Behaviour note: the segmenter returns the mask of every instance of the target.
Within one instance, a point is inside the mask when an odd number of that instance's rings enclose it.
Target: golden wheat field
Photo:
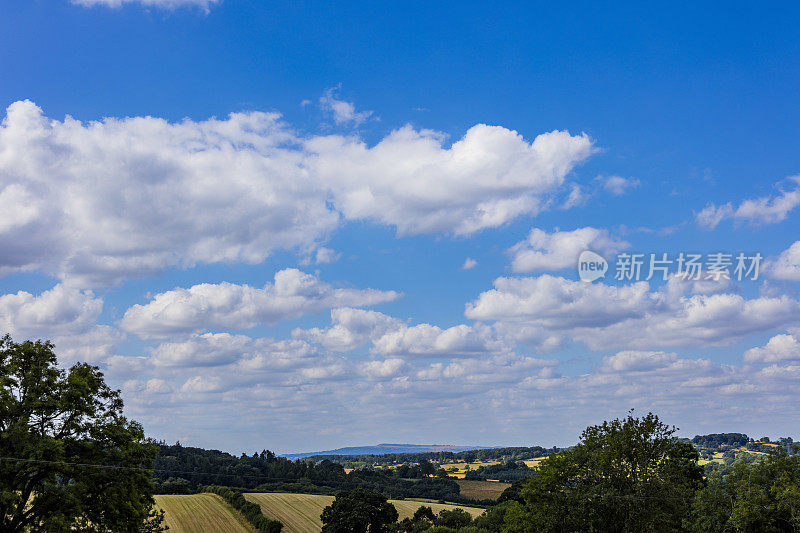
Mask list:
[[[285,493],[248,493],[244,495],[247,500],[260,505],[263,513],[268,517],[281,521],[284,525],[282,533],[319,533],[322,526],[320,518],[323,509],[333,501],[333,496]],[[430,506],[436,514],[443,509],[461,508],[468,512],[474,517],[483,513],[484,509],[448,504],[431,503],[408,500],[389,500],[397,508],[400,519],[411,516],[421,505]]]
[[[231,507],[220,497],[214,494],[195,494],[191,495],[156,495],[155,498],[157,506],[165,511],[165,517],[170,533],[204,533],[208,532],[221,533],[255,533],[255,529],[235,510]]]

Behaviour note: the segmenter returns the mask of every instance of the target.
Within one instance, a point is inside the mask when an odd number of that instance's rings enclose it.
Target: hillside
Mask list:
[[[283,493],[248,493],[244,495],[248,501],[259,504],[266,516],[280,521],[285,525],[281,533],[320,533],[322,526],[320,516],[324,508],[334,500],[333,496]],[[436,514],[443,509],[461,508],[469,512],[474,517],[483,513],[484,509],[474,508],[458,505],[431,503],[409,500],[389,500],[397,509],[401,520],[412,515],[421,506],[430,506]]]
[[[247,521],[217,495],[204,493],[191,495],[155,495],[156,506],[165,511],[166,523],[169,527],[169,533],[204,533],[208,532],[223,533],[255,533],[255,529],[247,523]]]
[[[280,455],[289,459],[295,459],[318,456],[324,456],[335,455],[344,456],[367,455],[379,455],[409,453],[450,452],[458,452],[483,449],[488,449],[488,447],[476,446],[432,445],[400,444],[395,444],[384,443],[372,446],[355,446],[338,448],[333,450],[287,454]]]

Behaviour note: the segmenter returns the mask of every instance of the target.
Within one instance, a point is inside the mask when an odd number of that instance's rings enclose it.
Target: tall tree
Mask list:
[[[323,523],[322,533],[381,533],[387,531],[389,525],[396,522],[398,518],[398,513],[395,507],[381,493],[366,489],[358,489],[340,492],[330,506],[326,507],[321,514],[321,519]]]
[[[694,492],[702,483],[702,468],[697,464],[698,454],[691,445],[680,441],[674,436],[676,428],[665,425],[652,413],[636,419],[630,412],[627,417],[587,428],[582,434],[580,443],[571,449],[550,456],[541,462],[534,475],[525,482],[520,493],[524,503],[508,510],[505,517],[506,532],[551,532],[592,531],[615,532],[682,531],[682,520],[690,513]]]
[[[5,531],[37,531],[134,532],[162,530],[163,514],[155,511],[152,493],[152,466],[158,449],[146,441],[141,425],[123,417],[120,393],[108,387],[98,367],[78,363],[67,370],[59,369],[52,343],[40,341],[16,343],[7,335],[0,340],[0,530]]]
[[[788,455],[784,449],[777,449],[763,459],[754,461],[737,460],[732,466],[716,470],[709,475],[707,486],[698,492],[695,500],[693,530],[702,533],[729,532],[733,533],[766,532],[800,532],[800,455]]]

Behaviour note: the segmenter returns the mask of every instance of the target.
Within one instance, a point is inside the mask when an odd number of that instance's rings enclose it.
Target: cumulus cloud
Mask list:
[[[126,4],[138,4],[147,7],[154,7],[166,9],[174,9],[182,7],[194,7],[199,8],[205,12],[209,12],[210,8],[220,3],[223,0],[72,0],[72,3],[86,7],[97,6],[103,6],[113,8],[119,8]]]
[[[469,357],[483,354],[509,351],[512,347],[490,327],[479,324],[472,326],[462,324],[445,329],[428,324],[421,324],[414,326],[404,326],[395,331],[391,331],[378,338],[373,340],[373,353],[395,356],[426,357]]]
[[[445,329],[429,324],[422,324],[411,326],[400,320],[378,312],[349,308],[333,309],[331,315],[332,326],[326,328],[296,329],[291,333],[295,338],[307,340],[336,352],[345,352],[372,342],[371,353],[391,357],[469,357],[510,351],[514,346],[491,327],[482,324],[468,325],[462,324]]]
[[[397,358],[387,358],[389,359],[368,361],[361,364],[361,369],[363,373],[372,379],[382,379],[391,378],[399,375],[402,370],[407,367],[407,363],[403,359]]]
[[[602,363],[602,369],[605,371],[622,372],[639,371],[647,371],[665,367],[677,361],[678,357],[676,353],[671,353],[652,351],[623,351],[614,355],[605,357]]]
[[[227,283],[195,285],[187,289],[179,288],[155,295],[148,304],[134,305],[126,311],[120,323],[121,328],[145,338],[154,338],[195,332],[214,327],[245,329],[261,324],[274,324],[283,320],[298,318],[306,314],[313,314],[333,307],[374,305],[394,300],[400,296],[398,292],[367,289],[336,288],[312,275],[304,273],[296,269],[284,269],[275,274],[273,283],[266,283],[263,288]]]
[[[18,340],[27,339],[47,339],[54,342],[61,364],[69,364],[80,361],[97,362],[113,354],[118,344],[124,339],[124,335],[112,326],[96,324],[103,307],[103,300],[89,291],[82,291],[59,284],[52,288],[36,295],[24,291],[0,296],[0,335],[7,333]]]
[[[549,275],[544,275],[537,277],[515,278],[500,277],[494,281],[494,289],[482,293],[477,300],[467,304],[465,315],[473,320],[494,320],[506,322],[535,322],[544,327],[559,329],[574,327],[596,327],[607,326],[629,318],[633,318],[658,308],[663,303],[660,295],[650,293],[648,283],[642,282],[620,286],[611,286],[599,283],[588,284]]]
[[[313,154],[307,161],[308,169],[324,183],[335,184],[334,199],[337,208],[349,219],[365,219],[395,226],[400,235],[443,232],[459,235],[469,235],[481,230],[500,226],[522,215],[535,215],[561,186],[567,174],[593,152],[592,141],[585,135],[573,136],[562,130],[539,135],[529,144],[519,133],[498,126],[476,125],[469,129],[464,137],[445,149],[442,134],[428,130],[416,131],[408,125],[393,132],[371,148],[357,138],[333,136],[310,139],[304,146]]]
[[[600,254],[609,260],[612,256],[625,249],[629,248],[630,244],[609,234],[608,230],[586,227],[570,231],[557,231],[549,234],[541,229],[535,228],[531,230],[526,240],[519,242],[508,250],[512,263],[512,271],[517,272],[552,271],[567,268],[576,268],[579,254],[587,249]]]
[[[713,413],[713,425],[730,414],[730,421],[745,425],[766,415],[783,412],[790,418],[798,413],[794,399],[800,367],[780,361],[765,367],[738,366],[657,350],[626,350],[604,357],[596,370],[564,376],[557,361],[508,352],[468,358],[444,357],[437,361],[391,356],[368,360],[340,358],[318,351],[301,340],[280,340],[224,334],[203,334],[188,339],[183,343],[167,343],[159,348],[172,359],[148,365],[139,358],[114,358],[114,365],[136,366],[136,378],[127,378],[123,388],[127,408],[156,431],[176,431],[174,418],[169,413],[181,413],[181,432],[217,425],[232,418],[240,421],[235,442],[261,442],[264,427],[272,427],[288,448],[300,445],[310,437],[302,428],[313,427],[336,412],[340,421],[338,426],[356,439],[375,437],[375,432],[358,433],[376,422],[381,427],[413,427],[463,440],[474,433],[474,428],[465,429],[477,416],[486,417],[489,434],[513,434],[520,424],[534,423],[564,431],[567,424],[576,434],[581,426],[625,411],[632,406],[655,410],[670,420],[689,420],[697,403]],[[564,419],[565,410],[585,418]],[[422,420],[417,419],[421,408],[429,414]],[[754,394],[765,401],[752,403]]]
[[[765,346],[752,348],[746,351],[743,356],[744,362],[757,363],[775,363],[787,361],[800,361],[800,344],[794,336],[789,334],[781,334],[773,337],[769,340]]]
[[[475,260],[469,257],[467,257],[463,264],[461,268],[463,270],[469,270],[477,266],[478,262]]]
[[[737,207],[730,203],[719,205],[712,203],[696,214],[696,219],[699,225],[707,229],[714,229],[722,220],[731,219],[738,222],[748,222],[752,224],[773,224],[785,220],[789,213],[800,205],[800,176],[794,176],[787,179],[791,187],[782,189],[778,195],[745,200]]]
[[[631,190],[638,187],[640,184],[640,180],[633,178],[626,178],[615,175],[605,177],[601,176],[599,179],[601,182],[604,189],[613,195],[618,196],[624,195]]]
[[[0,296],[0,329],[14,336],[28,338],[46,336],[75,334],[84,332],[94,324],[102,310],[103,304],[102,299],[95,297],[91,291],[82,291],[69,288],[59,284],[37,296],[24,291]]]
[[[767,269],[770,277],[777,279],[793,281],[800,281],[800,241],[797,241],[779,255],[775,261],[771,262]]]
[[[249,371],[260,370],[270,367],[274,370],[291,366],[301,360],[311,358],[319,353],[303,341],[285,340],[275,340],[268,338],[253,338],[243,335],[232,335],[228,333],[206,333],[181,341],[162,343],[153,350],[152,359],[153,365],[169,367],[199,367],[218,366],[236,363]]]
[[[785,327],[794,322],[800,303],[786,295],[745,299],[741,295],[728,293],[683,295],[678,291],[651,291],[648,282],[639,282],[628,285],[612,286],[598,283],[588,284],[547,275],[528,278],[497,278],[494,289],[483,293],[466,307],[466,316],[471,319],[497,322],[499,328],[524,341],[529,337],[536,342],[543,335],[558,335],[582,342],[592,350],[626,348],[646,349],[667,346],[697,346],[730,344],[749,335]]]
[[[368,120],[374,113],[368,110],[357,112],[354,103],[339,99],[336,94],[338,88],[328,88],[319,100],[320,105],[322,109],[331,113],[336,124],[341,125],[350,124],[356,127]]]
[[[295,329],[292,333],[293,337],[306,340],[321,345],[327,349],[338,352],[346,352],[381,337],[390,331],[395,331],[404,327],[404,323],[396,318],[374,311],[350,308],[338,308],[331,310],[331,326],[327,328]]]
[[[231,114],[227,118],[171,123],[155,117],[112,118],[86,123],[68,117],[61,121],[49,119],[30,100],[11,103],[0,128],[0,229],[0,273],[35,269],[58,277],[74,286],[90,287],[112,284],[130,277],[154,273],[166,267],[225,262],[259,263],[276,250],[295,250],[307,256],[312,254],[344,220],[367,220],[396,227],[399,235],[430,233],[466,235],[538,213],[560,189],[569,171],[594,151],[589,136],[558,131],[542,134],[529,143],[519,133],[497,126],[475,125],[459,140],[445,147],[443,134],[403,126],[370,147],[357,136],[299,136],[274,113],[252,112]]]

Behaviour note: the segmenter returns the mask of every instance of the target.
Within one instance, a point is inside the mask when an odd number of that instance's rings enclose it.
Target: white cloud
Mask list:
[[[409,327],[405,326],[395,331],[391,331],[373,340],[373,353],[391,356],[432,357],[470,357],[490,353],[505,352],[513,348],[490,327],[479,324],[472,326],[462,324],[444,329],[426,323]]]
[[[567,197],[561,205],[561,209],[569,209],[583,205],[588,201],[590,195],[584,192],[580,185],[576,184],[571,184],[571,188]]]
[[[402,370],[407,367],[407,363],[403,359],[397,358],[390,358],[388,359],[363,362],[361,368],[362,372],[372,379],[382,379],[391,378],[399,375]]]
[[[487,354],[508,352],[514,347],[492,328],[481,324],[469,325],[463,324],[444,329],[430,324],[422,324],[411,326],[397,319],[378,312],[347,308],[331,310],[332,325],[328,328],[296,329],[292,332],[293,337],[306,340],[337,352],[345,352],[368,343],[372,342],[371,353],[391,357],[469,357]]]
[[[731,218],[738,222],[748,222],[754,224],[773,224],[785,220],[789,213],[800,205],[800,175],[788,178],[791,188],[781,190],[777,196],[756,198],[743,201],[736,208],[732,203],[728,203],[718,206],[712,203],[707,206],[696,215],[698,224],[707,229],[713,229],[724,219]]]
[[[196,7],[201,9],[206,13],[210,11],[210,8],[220,3],[223,0],[72,0],[72,3],[86,7],[97,6],[103,6],[113,8],[119,8],[126,4],[139,4],[146,7],[154,7],[166,9],[174,9],[182,7]]]
[[[698,213],[696,214],[696,218],[699,225],[707,229],[713,229],[723,220],[732,216],[735,212],[733,207],[730,203],[719,206],[712,204],[708,205]]]
[[[512,259],[512,271],[517,272],[552,271],[567,268],[576,268],[578,258],[581,252],[588,250],[596,252],[610,260],[612,255],[630,247],[630,244],[611,235],[607,230],[587,227],[569,231],[558,231],[549,234],[542,230],[535,228],[531,230],[526,240],[520,242],[511,247],[508,252]]]
[[[328,88],[319,100],[320,105],[322,109],[331,113],[336,124],[338,125],[351,124],[356,127],[365,122],[374,114],[369,110],[357,112],[354,104],[337,98],[336,92],[338,88]]]
[[[623,195],[640,185],[640,180],[633,178],[626,178],[614,175],[606,177],[600,177],[599,179],[602,183],[602,185],[605,190],[613,195],[618,196]]]
[[[165,394],[172,392],[172,388],[162,379],[155,378],[147,381],[131,380],[126,381],[123,385],[123,391],[130,394],[158,395]]]
[[[399,320],[379,312],[352,308],[339,308],[331,310],[331,326],[327,328],[313,328],[306,330],[298,328],[292,332],[293,337],[303,339],[323,346],[327,349],[338,352],[346,352],[381,337],[390,331],[395,331],[404,327],[403,323]]]
[[[589,284],[548,275],[536,277],[516,278],[501,277],[494,281],[494,289],[480,294],[478,300],[467,304],[465,315],[473,320],[494,320],[506,322],[534,322],[547,328],[562,329],[573,327],[600,327],[616,323],[628,318],[638,317],[647,312],[657,309],[662,303],[659,295],[650,293],[648,283],[642,282],[620,286],[611,286],[599,283]]]
[[[782,252],[775,261],[770,264],[767,269],[770,277],[777,279],[795,281],[800,281],[800,240],[791,245],[788,249]]]
[[[477,266],[478,262],[475,260],[469,257],[467,257],[463,264],[461,268],[463,270],[469,270]]]
[[[319,353],[303,341],[287,340],[278,341],[268,338],[260,338],[254,339],[244,335],[232,335],[228,333],[206,333],[181,341],[162,343],[153,350],[152,362],[157,366],[170,367],[205,367],[226,365],[237,363],[249,372],[265,369],[269,367],[273,370],[295,365],[300,361],[315,357]]]
[[[593,350],[630,348],[647,349],[668,346],[698,346],[730,344],[749,335],[785,327],[794,322],[800,309],[800,302],[786,296],[746,299],[737,294],[696,294],[686,297],[679,291],[652,292],[647,282],[618,286],[589,284],[544,275],[531,278],[498,278],[494,283],[495,289],[482,293],[477,300],[466,305],[466,316],[471,319],[497,322],[497,328],[525,342],[529,338],[538,343],[543,335],[561,335],[583,343]]]
[[[789,334],[780,334],[771,338],[764,347],[757,347],[749,349],[744,353],[743,358],[744,362],[757,363],[774,363],[786,361],[800,361],[800,344],[794,336]]]
[[[337,253],[336,251],[325,247],[321,247],[316,250],[315,257],[315,264],[327,264],[332,263],[338,261],[341,257],[341,253]]]
[[[193,376],[185,381],[183,385],[180,388],[180,392],[188,394],[196,394],[215,393],[220,392],[223,388],[220,377],[214,376],[209,376],[205,377],[201,376]]]
[[[313,155],[307,161],[308,168],[324,183],[334,184],[334,202],[347,219],[367,219],[395,226],[400,235],[441,232],[468,235],[487,228],[498,227],[520,216],[537,214],[552,194],[559,190],[568,172],[593,152],[592,143],[587,135],[573,136],[561,130],[537,136],[530,144],[516,132],[498,126],[476,125],[469,129],[463,138],[444,149],[442,134],[428,130],[416,131],[408,125],[393,132],[371,148],[357,138],[333,136],[311,139],[304,145]]]
[[[250,328],[260,324],[273,324],[283,320],[298,318],[306,314],[313,314],[336,306],[361,306],[379,304],[397,299],[401,295],[394,291],[364,290],[345,288],[336,288],[312,275],[293,269],[284,269],[275,274],[273,283],[266,283],[263,288],[227,283],[195,285],[187,289],[180,288],[158,294],[147,304],[133,306],[126,311],[120,323],[121,328],[145,338],[161,337],[196,332],[213,327],[240,329]]]
[[[59,284],[37,296],[24,291],[0,296],[0,329],[14,336],[28,338],[46,336],[75,334],[84,332],[95,323],[103,307],[102,299],[95,297],[91,291],[82,291],[65,287]]]
[[[402,127],[370,147],[357,136],[298,136],[274,113],[232,113],[228,118],[172,123],[155,117],[111,118],[85,124],[69,117],[62,121],[48,119],[32,101],[11,103],[0,128],[0,208],[0,273],[33,269],[56,276],[74,286],[90,287],[112,284],[131,277],[151,274],[169,266],[187,267],[202,263],[236,262],[259,263],[276,250],[294,250],[309,257],[345,220],[367,220],[396,227],[398,234],[440,233],[467,235],[539,213],[560,190],[569,171],[593,152],[592,141],[585,135],[573,136],[560,130],[540,135],[529,144],[516,132],[497,126],[476,125],[448,148],[441,133]],[[1,213],[18,214],[10,219]]]
[[[124,339],[124,335],[115,328],[107,325],[98,325],[97,322],[103,308],[103,300],[87,290],[79,290],[59,284],[37,296],[24,291],[0,296],[0,335],[7,333],[18,340],[27,339],[45,339],[53,341],[61,364],[68,365],[79,361],[94,362],[101,361],[113,354],[118,344]]]
[[[648,371],[665,367],[677,361],[678,356],[674,353],[659,352],[653,351],[623,351],[614,355],[605,357],[602,363],[602,369],[605,371],[622,372],[639,371]]]

